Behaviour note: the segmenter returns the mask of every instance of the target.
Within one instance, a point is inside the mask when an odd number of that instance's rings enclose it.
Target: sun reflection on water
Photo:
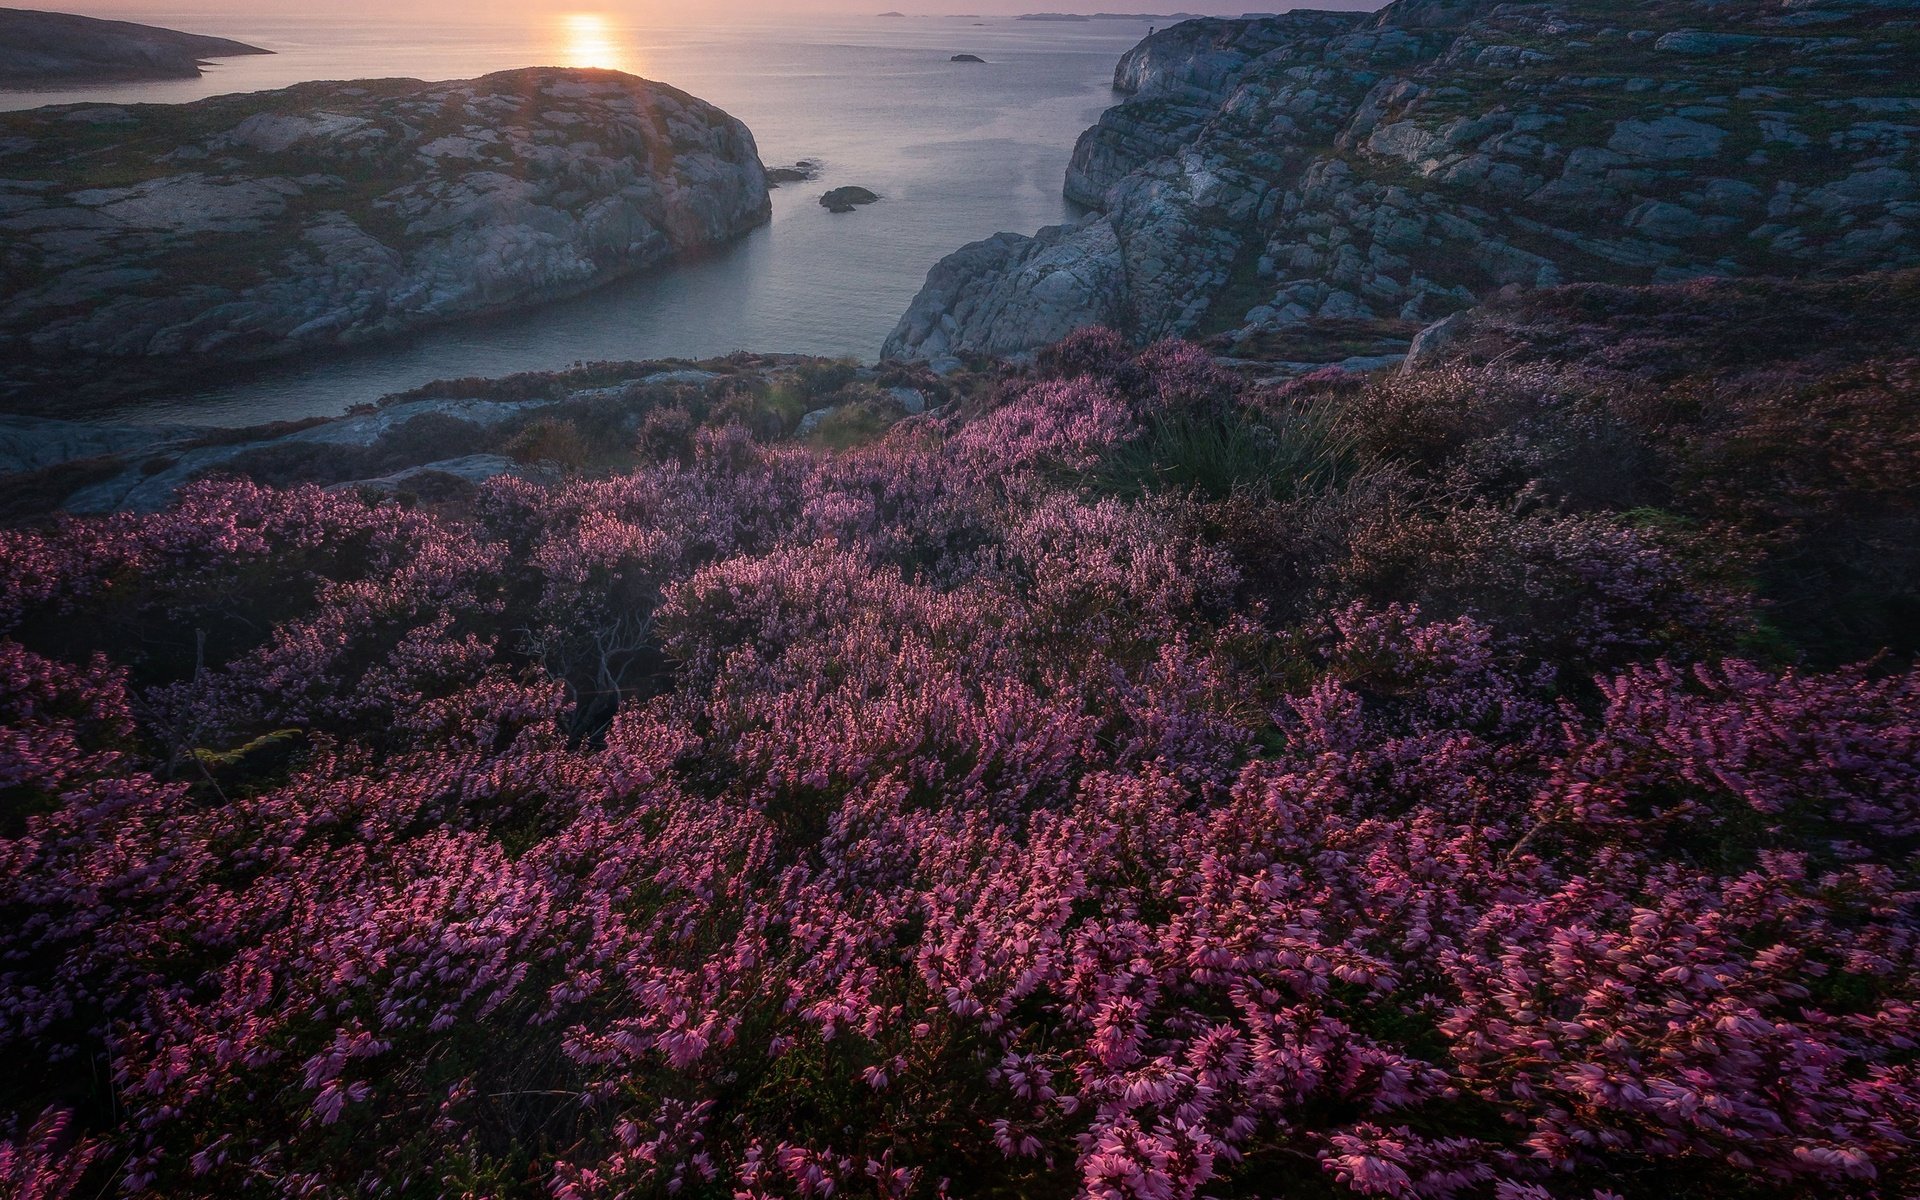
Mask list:
[[[578,12],[561,15],[558,24],[559,65],[568,67],[599,68],[627,71],[633,70],[630,59],[612,22],[602,13]]]

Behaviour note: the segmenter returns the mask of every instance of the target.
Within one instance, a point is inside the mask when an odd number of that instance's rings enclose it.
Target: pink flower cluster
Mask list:
[[[1283,629],[1246,593],[1247,570],[1185,498],[1089,495],[1075,473],[1140,433],[1154,410],[1224,405],[1232,388],[1190,347],[1132,355],[1088,337],[1060,352],[1072,375],[1013,388],[984,414],[910,421],[876,447],[818,455],[706,429],[689,457],[607,480],[492,484],[468,510],[428,514],[317,491],[205,483],[170,511],[0,537],[0,1056],[0,1194],[50,1200],[93,1194],[876,1197],[1054,1193],[1123,1200],[1308,1193],[1395,1197],[1912,1196],[1920,1180],[1920,676],[1889,663],[1821,674],[1660,656],[1697,601],[1637,544],[1542,521],[1523,536],[1556,541],[1572,595],[1527,594],[1592,616],[1590,650],[1642,656],[1587,685],[1484,619],[1359,598]],[[1588,567],[1623,557],[1660,577],[1609,588]]]

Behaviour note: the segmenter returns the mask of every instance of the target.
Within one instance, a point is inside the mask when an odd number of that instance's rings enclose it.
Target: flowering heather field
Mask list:
[[[1771,292],[1760,285],[1564,290],[1482,318],[1451,357],[1416,372],[1250,386],[1180,343],[1137,352],[1092,331],[849,449],[809,449],[741,420],[739,404],[652,413],[638,467],[412,504],[241,479],[202,481],[166,513],[44,523],[0,536],[0,1196],[733,1197],[1912,1197],[1920,1188],[1920,371],[1910,342],[1920,285],[1912,278]]]

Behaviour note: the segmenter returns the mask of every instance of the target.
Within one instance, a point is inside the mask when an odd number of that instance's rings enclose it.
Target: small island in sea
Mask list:
[[[1199,18],[1200,14],[1186,13],[1163,14],[1123,13],[1104,12],[1089,14],[1047,12],[1018,15],[1015,20],[1034,22],[1079,23],[1098,21],[1118,21],[1175,23]]]
[[[78,84],[126,81],[198,78],[206,60],[273,53],[268,50],[227,39],[186,33],[123,21],[101,20],[72,14],[0,8],[0,88],[52,83]]]

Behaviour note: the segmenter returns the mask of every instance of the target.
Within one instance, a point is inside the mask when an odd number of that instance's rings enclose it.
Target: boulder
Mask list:
[[[882,197],[867,189],[855,186],[847,186],[831,190],[821,197],[819,203],[830,211],[836,213],[849,213],[860,207],[878,202]]]
[[[1723,129],[1697,120],[1669,114],[1652,120],[1630,119],[1617,123],[1607,144],[1609,149],[1632,158],[1667,161],[1715,158],[1719,153],[1728,133]]]
[[[1079,225],[1051,227],[1030,238],[1008,233],[968,245],[934,267],[918,297],[887,340],[882,356],[936,359],[976,355],[1005,356],[1055,341],[1084,326],[1124,324],[1122,300],[1126,287],[1126,268],[1112,223],[1098,216]]]
[[[1456,313],[1423,329],[1413,340],[1401,364],[1402,373],[1409,373],[1438,359],[1446,349],[1457,341],[1466,328],[1466,313]]]

